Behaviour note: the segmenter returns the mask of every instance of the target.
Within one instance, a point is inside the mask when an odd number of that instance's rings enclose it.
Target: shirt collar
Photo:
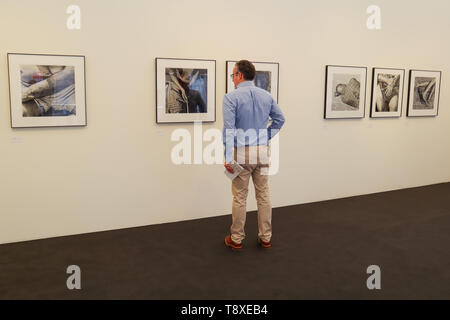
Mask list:
[[[254,86],[253,82],[251,81],[247,81],[249,80],[245,81],[244,81],[237,85],[237,88],[250,86]]]

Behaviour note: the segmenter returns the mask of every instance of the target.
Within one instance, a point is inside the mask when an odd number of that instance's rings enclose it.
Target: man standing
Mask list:
[[[245,169],[232,181],[232,191],[233,197],[231,234],[225,237],[225,245],[235,250],[242,249],[242,242],[245,237],[246,203],[249,181],[251,175],[254,184],[258,209],[258,244],[265,248],[271,248],[272,226],[271,222],[272,214],[267,172],[269,149],[268,142],[281,128],[285,121],[283,114],[271,95],[266,91],[255,86],[252,82],[256,73],[254,65],[246,60],[240,60],[234,67],[231,77],[235,86],[236,90],[226,94],[223,100],[223,117],[224,121],[223,140],[225,147],[225,167],[230,173],[234,172],[229,163],[234,159]],[[272,124],[268,127],[269,119],[272,119]]]

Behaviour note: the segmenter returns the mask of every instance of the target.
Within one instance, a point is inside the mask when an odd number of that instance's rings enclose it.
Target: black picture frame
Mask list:
[[[87,106],[86,81],[86,57],[83,55],[53,54],[33,53],[8,52],[6,57],[7,59],[8,79],[9,93],[10,117],[10,125],[12,129],[43,128],[66,127],[86,127],[88,123]],[[84,113],[83,120],[82,124],[53,125],[33,125],[29,126],[25,125],[15,126],[13,116],[13,100],[12,93],[13,85],[11,82],[11,68],[10,57],[14,56],[31,56],[67,58],[81,58],[83,71],[82,73],[83,77],[82,86],[83,84],[82,92],[84,108],[82,108]],[[78,92],[81,89],[77,89]],[[54,117],[57,118],[62,118],[60,117]]]
[[[158,124],[177,124],[181,123],[185,124],[198,122],[207,123],[212,123],[216,122],[216,90],[217,86],[216,82],[217,78],[217,65],[216,60],[212,59],[205,59],[183,58],[174,58],[160,57],[156,57],[155,60],[155,103],[155,122]],[[213,63],[214,67],[213,68],[214,72],[213,85],[214,89],[212,98],[208,98],[208,102],[211,102],[213,106],[213,112],[210,114],[213,115],[212,120],[208,120],[202,119],[194,120],[166,121],[159,121],[158,109],[160,102],[158,83],[162,81],[157,77],[162,76],[158,74],[158,62],[164,61],[169,62],[172,61],[201,62],[206,62]],[[208,74],[208,82],[211,80]],[[201,113],[194,113],[194,114],[198,115]],[[209,103],[207,105],[209,110]],[[183,114],[189,114],[188,112]]]
[[[403,108],[404,85],[406,72],[405,69],[399,68],[372,67],[372,72],[371,94],[370,103],[370,118],[373,119],[395,118],[399,118],[402,116]],[[399,110],[398,115],[378,116],[379,117],[374,116],[374,108],[373,104],[374,100],[375,78],[376,70],[387,70],[400,71],[402,72],[401,83],[398,88],[401,88],[401,95],[399,92],[399,97],[398,106]]]
[[[428,70],[413,69],[409,70],[408,88],[407,109],[406,116],[409,117],[434,117],[438,116],[440,99],[440,92],[442,75],[442,71],[438,70]],[[413,75],[414,72],[431,73],[438,73],[439,75],[438,90],[437,94],[435,94],[436,99],[437,97],[436,104],[436,113],[434,114],[412,115],[411,109],[411,95],[415,93],[411,91],[411,87]]]
[[[365,118],[366,101],[367,89],[367,67],[363,66],[336,65],[326,65],[325,72],[325,84],[324,105],[324,109],[323,118],[327,120],[340,119],[361,119]],[[360,99],[362,99],[363,106],[359,116],[354,116],[350,117],[346,116],[331,116],[327,111],[328,107],[329,89],[330,87],[328,81],[330,80],[328,76],[330,68],[340,68],[359,69],[364,70],[364,85],[362,87],[364,94],[362,98],[360,94]],[[345,112],[350,112],[349,110]],[[360,89],[361,91],[361,86]]]

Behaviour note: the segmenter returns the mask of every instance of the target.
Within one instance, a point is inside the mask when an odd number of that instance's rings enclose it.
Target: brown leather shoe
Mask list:
[[[262,247],[267,249],[271,247],[271,242],[269,241],[270,242],[266,242],[262,241],[258,236],[258,244]]]
[[[236,243],[232,240],[230,235],[227,235],[225,238],[225,244],[227,247],[231,247],[234,250],[241,250],[242,248],[242,243],[238,244]]]

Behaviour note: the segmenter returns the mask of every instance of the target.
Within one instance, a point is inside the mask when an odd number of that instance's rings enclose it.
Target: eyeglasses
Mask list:
[[[234,77],[235,76],[236,76],[240,73],[238,72],[235,73],[230,75],[230,77],[233,81]]]

